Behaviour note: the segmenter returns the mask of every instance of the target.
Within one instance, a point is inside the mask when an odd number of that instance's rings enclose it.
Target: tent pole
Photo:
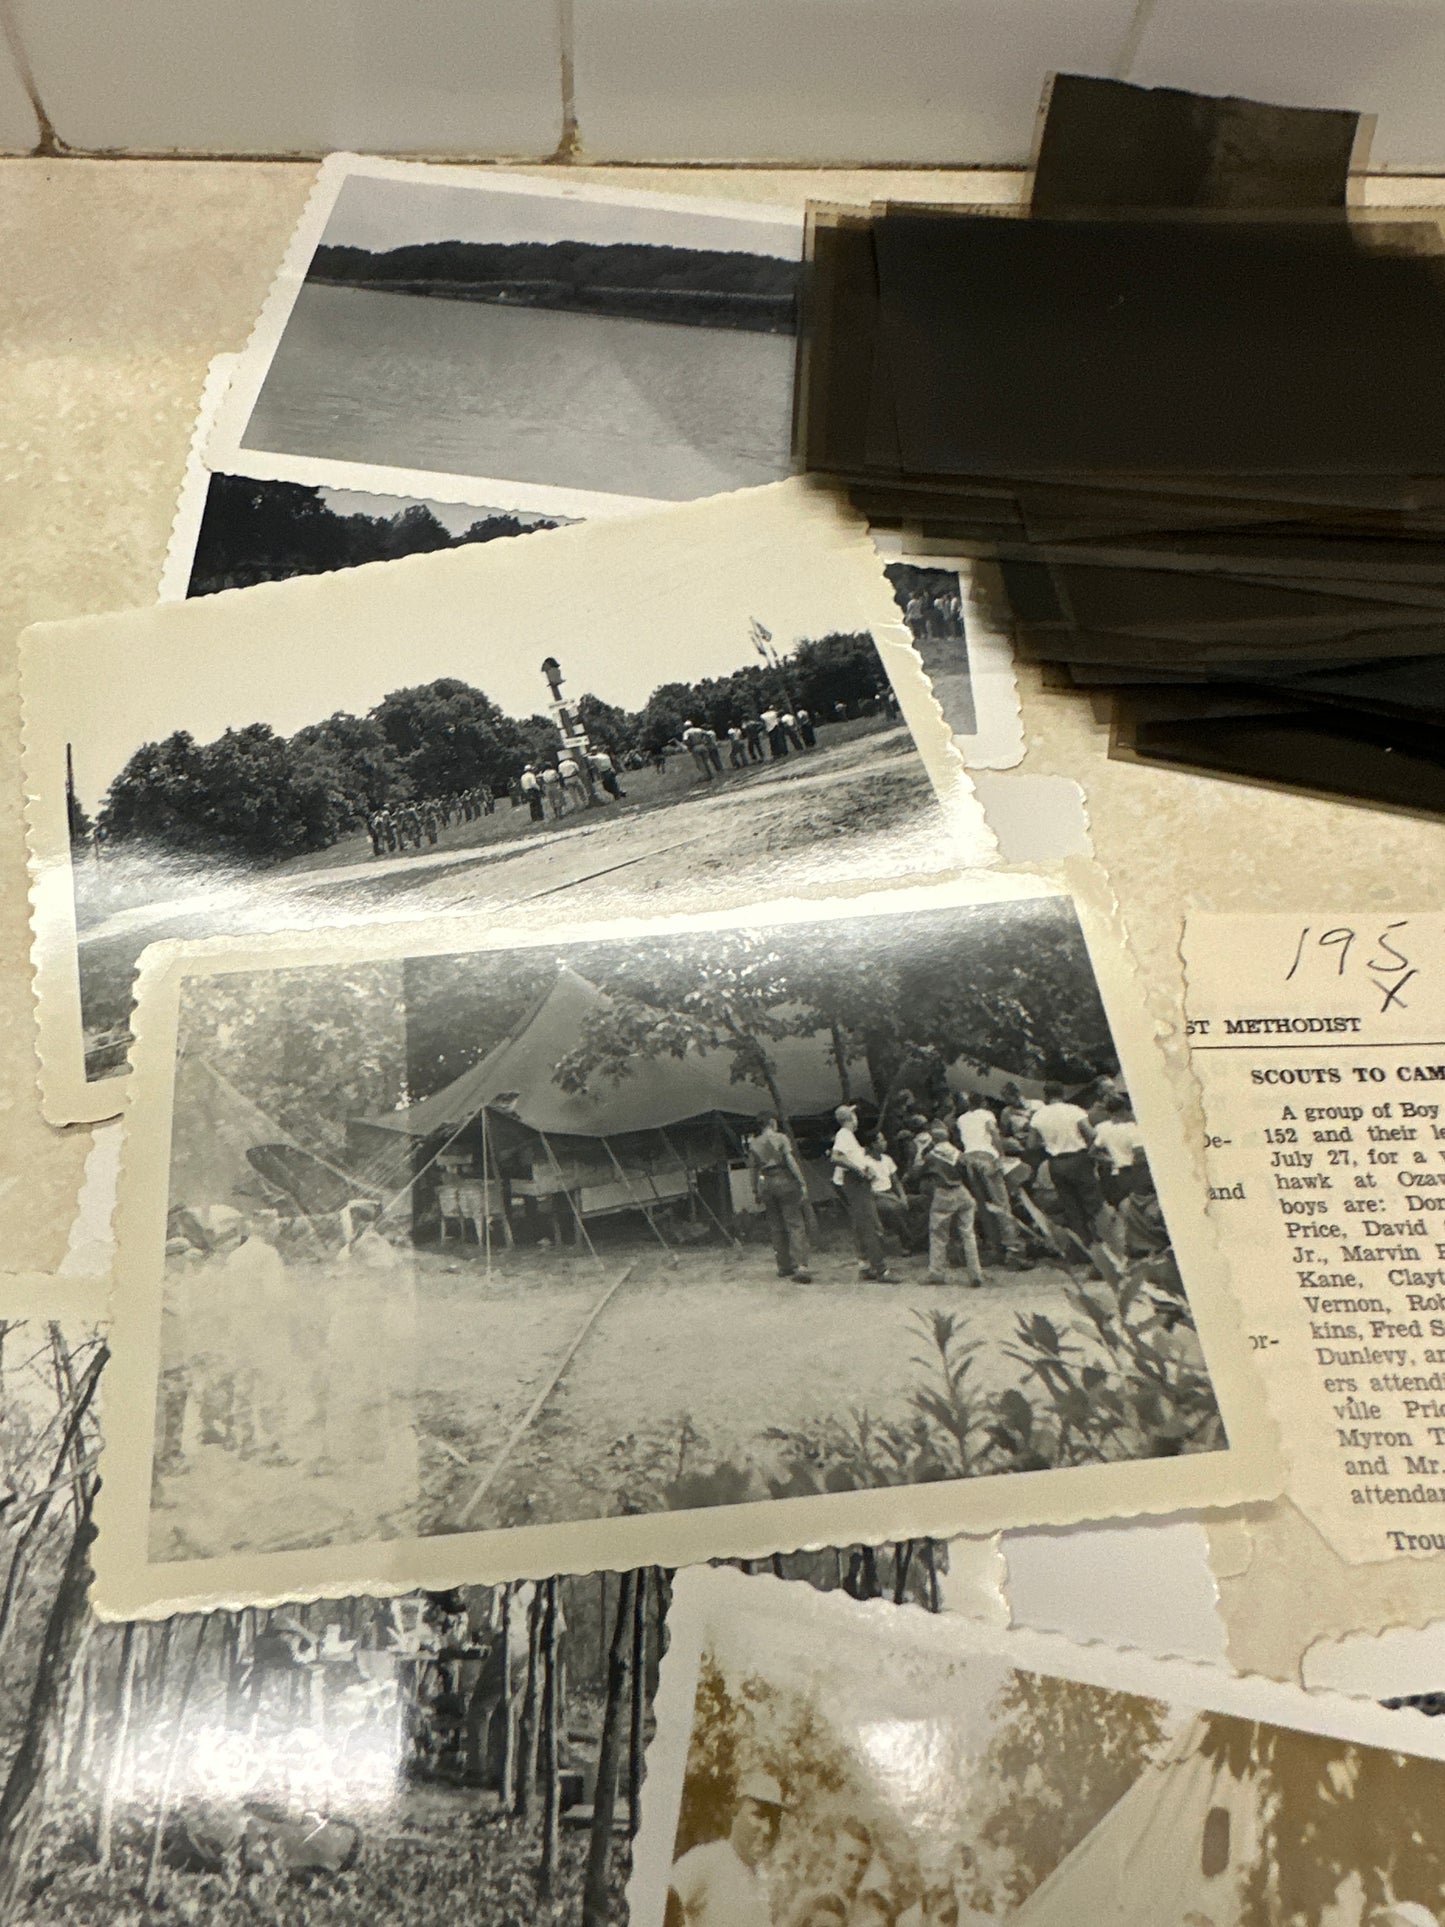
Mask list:
[[[563,1183],[563,1193],[572,1209],[580,1235],[593,1259],[600,1266],[601,1261],[588,1232],[579,1205]],[[538,1128],[538,1133],[557,1179],[562,1180],[562,1172],[546,1134]]]
[[[490,1190],[491,1181],[488,1148],[487,1111],[484,1106],[481,1113],[482,1136],[483,1190],[482,1230],[483,1234],[486,1278],[490,1285],[492,1277]]]
[[[695,1194],[704,1209],[727,1240],[736,1248],[741,1248],[741,1242],[720,1219],[698,1190]],[[683,1165],[684,1170],[688,1168],[668,1136],[664,1127],[657,1126],[659,1133],[670,1156]],[[690,1192],[694,1191],[691,1184]]]
[[[412,1191],[426,1172],[451,1147],[474,1120],[478,1113],[472,1113],[439,1145],[437,1149],[413,1174],[404,1186],[380,1205],[376,1221],[378,1226],[397,1203]]]
[[[604,1137],[600,1139],[629,1197],[642,1212],[651,1230],[675,1267],[678,1263],[678,1259],[654,1219],[652,1212],[646,1203],[637,1199],[630,1182],[608,1139]],[[649,1182],[652,1186],[655,1202],[662,1203],[657,1188],[648,1172]]]

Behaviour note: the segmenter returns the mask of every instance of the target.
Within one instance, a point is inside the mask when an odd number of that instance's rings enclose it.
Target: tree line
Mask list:
[[[505,795],[528,763],[554,756],[562,745],[557,727],[547,715],[511,718],[484,692],[456,677],[392,691],[363,716],[341,711],[285,737],[261,721],[233,729],[207,744],[183,730],[138,748],[111,784],[94,826],[72,801],[71,836],[97,835],[108,845],[140,844],[178,852],[220,853],[251,860],[269,860],[326,849],[381,808],[483,788]],[[660,685],[640,710],[628,711],[588,693],[576,705],[590,735],[620,757],[654,755],[676,740],[689,719],[719,732],[774,703],[805,708],[822,721],[870,707],[885,679],[871,636],[855,633],[802,642],[778,667],[749,666],[722,677]]]
[[[318,246],[308,270],[307,281],[393,292],[548,308],[685,325],[707,325],[781,334],[794,331],[800,266],[796,260],[739,251],[627,242],[602,244],[567,239],[550,242],[483,242],[452,240],[405,245],[379,252],[355,246]]]
[[[216,474],[211,477],[192,562],[188,597],[459,547],[556,528],[558,520],[482,510],[463,531],[453,534],[425,502],[413,501],[390,515],[336,511],[317,487]]]

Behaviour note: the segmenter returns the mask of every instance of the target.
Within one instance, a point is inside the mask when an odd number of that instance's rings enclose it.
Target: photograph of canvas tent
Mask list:
[[[1075,908],[1067,897],[1031,897],[768,924],[680,923],[647,934],[454,947],[342,969],[333,964],[199,973],[182,983],[165,1298],[169,1316],[150,1524],[156,1557],[331,1545],[337,1535],[424,1536],[725,1505],[766,1498],[1223,1449],[1221,1417],[1139,1137],[1108,1203],[1087,1159],[1072,1189],[1029,1121],[1059,1080],[1101,1114],[1123,1119],[1128,1099]],[[291,1194],[250,1210],[230,1183],[225,1250],[189,1232],[215,1211],[185,1147],[195,1117],[213,1116],[222,1078],[256,1104],[242,1166],[286,1169]],[[306,1200],[275,1126],[324,1161]],[[1099,1185],[1095,1216],[1078,1217],[1084,1183]],[[1047,1354],[1060,1358],[1067,1385],[1034,1366]]]
[[[456,1220],[472,1224],[481,1240],[549,1237],[559,1244],[577,1244],[596,1218],[637,1213],[663,1241],[662,1220],[684,1241],[690,1236],[672,1207],[684,1206],[688,1225],[725,1236],[746,1191],[735,1200],[729,1172],[746,1161],[746,1141],[759,1114],[775,1106],[793,1123],[830,1136],[834,1110],[867,1078],[866,1064],[845,1055],[841,1069],[834,1040],[825,1032],[776,1040],[767,1069],[771,1090],[758,1078],[736,1080],[725,1050],[694,1050],[684,1059],[652,1056],[625,1080],[580,1091],[563,1090],[553,1074],[589,1024],[608,1020],[616,1001],[565,963],[541,998],[501,1043],[444,1089],[401,1110],[352,1124],[352,1139],[363,1169],[381,1144],[401,1137],[417,1147],[413,1199],[414,1224],[422,1237],[434,1224],[445,1239]],[[810,1193],[826,1200],[830,1174],[820,1159],[807,1160]],[[476,1199],[478,1212],[458,1208]]]
[[[1313,1712],[1308,1695],[1269,1696],[1274,1719],[1220,1711],[1169,1693],[1209,1694],[1198,1668],[1113,1665],[1114,1684],[1099,1684],[1080,1649],[943,1622],[865,1617],[853,1607],[722,1572],[681,1578],[671,1634],[694,1690],[672,1701],[653,1757],[659,1774],[629,1896],[634,1927],[690,1916],[751,1789],[773,1788],[779,1804],[770,1835],[744,1841],[777,1923],[838,1919],[837,1900],[872,1927],[1354,1927],[1437,1922],[1445,1911],[1445,1859],[1436,1822],[1445,1762],[1392,1750],[1388,1715],[1346,1725],[1340,1702]],[[1119,1679],[1131,1674],[1152,1690],[1126,1690]],[[1420,1744],[1419,1731],[1401,1730],[1400,1744]]]

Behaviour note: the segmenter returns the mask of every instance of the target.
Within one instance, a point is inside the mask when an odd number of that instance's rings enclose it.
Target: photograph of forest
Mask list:
[[[192,559],[187,594],[194,596],[475,544],[558,527],[566,520],[519,512],[466,508],[454,504],[406,498],[372,496],[357,492],[214,473],[207,480],[206,498]]]
[[[116,1625],[95,1621],[86,1605],[104,1345],[93,1330],[33,1319],[0,1322],[0,1435],[8,1486],[0,1519],[0,1919],[33,1927],[103,1927],[154,1917],[225,1927],[421,1927],[465,1914],[492,1927],[618,1927],[635,1831],[671,1578],[657,1569],[380,1598],[362,1597]],[[925,1542],[780,1557],[767,1570],[818,1587],[940,1608],[947,1549]]]

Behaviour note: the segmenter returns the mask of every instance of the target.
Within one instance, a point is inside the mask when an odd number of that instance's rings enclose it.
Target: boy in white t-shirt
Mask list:
[[[1143,1148],[1143,1139],[1127,1098],[1116,1096],[1110,1100],[1105,1117],[1094,1127],[1094,1146],[1102,1189],[1109,1204],[1116,1206],[1134,1189],[1133,1177],[1137,1152]]]
[[[1067,1101],[1063,1087],[1056,1083],[1045,1083],[1044,1103],[1033,1112],[1029,1129],[1048,1159],[1051,1177],[1063,1220],[1087,1251],[1097,1237],[1096,1223],[1105,1201],[1091,1150],[1095,1131],[1082,1107]]]
[[[992,1209],[994,1223],[1008,1259],[1013,1260],[1022,1252],[1023,1238],[1012,1209],[1012,1201],[1004,1173],[1002,1136],[994,1112],[980,1092],[965,1097],[954,1125],[954,1133],[964,1154],[965,1164],[971,1178]]]

